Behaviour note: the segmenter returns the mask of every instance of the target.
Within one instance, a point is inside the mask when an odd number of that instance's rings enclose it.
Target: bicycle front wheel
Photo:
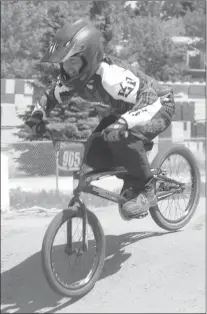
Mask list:
[[[82,239],[83,235],[82,224],[82,215],[81,211],[74,207],[70,207],[56,215],[50,224],[44,236],[41,253],[43,270],[48,283],[53,290],[62,296],[71,297],[79,297],[89,292],[94,286],[101,274],[104,264],[106,243],[104,233],[101,225],[98,219],[91,211],[87,210],[87,220],[86,233],[88,246],[86,250],[82,251]]]

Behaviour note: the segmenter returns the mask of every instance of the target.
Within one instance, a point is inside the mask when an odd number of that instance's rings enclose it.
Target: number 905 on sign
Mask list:
[[[67,150],[63,152],[62,163],[62,165],[63,167],[71,170],[78,169],[80,168],[81,158],[81,153],[77,151],[76,152],[72,151],[67,151]]]
[[[58,167],[60,170],[67,171],[75,171],[79,170],[83,159],[84,151],[84,147],[82,143],[73,143],[67,142],[69,143],[61,143],[57,150],[57,159]]]

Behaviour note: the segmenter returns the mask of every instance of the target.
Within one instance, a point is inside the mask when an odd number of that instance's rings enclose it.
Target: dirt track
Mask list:
[[[205,313],[205,199],[202,197],[197,211],[190,224],[178,233],[168,233],[156,226],[150,216],[143,220],[126,222],[121,219],[115,205],[108,208],[101,208],[95,211],[103,226],[106,236],[107,249],[105,265],[101,278],[89,294],[78,300],[62,298],[51,291],[44,278],[41,267],[40,258],[40,252],[43,235],[53,215],[47,216],[26,213],[2,217],[2,258],[1,262],[2,270],[2,288],[1,305],[2,313],[44,313],[60,313],[101,312],[168,313]]]

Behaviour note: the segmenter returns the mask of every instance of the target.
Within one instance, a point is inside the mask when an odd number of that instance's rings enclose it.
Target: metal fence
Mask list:
[[[22,142],[6,143],[1,143],[1,151],[8,156],[9,160],[9,178],[33,177],[50,176],[56,174],[56,167],[55,150],[52,143],[48,141],[20,141]]]

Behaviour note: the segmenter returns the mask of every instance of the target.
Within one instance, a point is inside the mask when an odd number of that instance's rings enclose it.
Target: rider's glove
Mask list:
[[[45,123],[42,118],[43,118],[43,114],[40,112],[35,112],[25,123],[25,127],[29,133],[31,133],[35,135],[41,135],[45,133],[46,129],[46,127]]]
[[[126,137],[127,133],[127,124],[125,120],[121,118],[113,124],[107,127],[103,132],[104,140],[109,142],[113,142],[118,141],[123,138]]]

